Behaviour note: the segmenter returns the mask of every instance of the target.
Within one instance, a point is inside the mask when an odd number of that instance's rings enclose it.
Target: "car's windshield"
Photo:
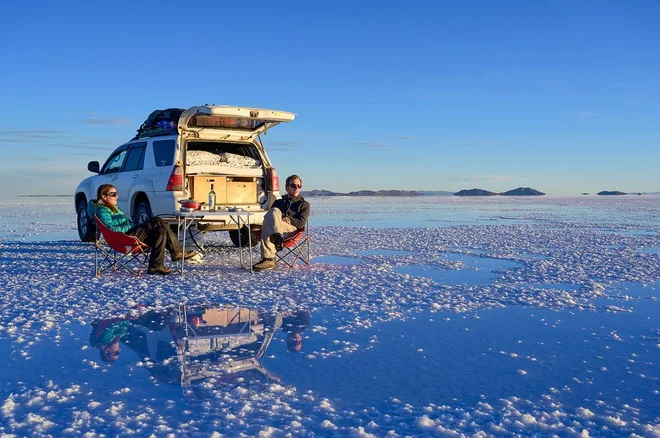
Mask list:
[[[105,164],[103,168],[101,173],[113,173],[120,172],[122,168],[123,164],[125,160],[127,151],[125,149],[114,153],[108,160]]]

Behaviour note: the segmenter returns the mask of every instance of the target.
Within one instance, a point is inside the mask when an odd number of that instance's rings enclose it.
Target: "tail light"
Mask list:
[[[176,165],[174,167],[166,188],[167,191],[180,191],[184,190],[184,182],[183,184],[184,178],[182,166]]]
[[[268,169],[267,170],[267,175],[270,188],[271,191],[275,192],[279,192],[279,178],[274,168],[270,168]]]

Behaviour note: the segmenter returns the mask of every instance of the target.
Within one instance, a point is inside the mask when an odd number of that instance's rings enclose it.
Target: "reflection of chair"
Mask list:
[[[122,267],[132,274],[139,277],[148,261],[147,254],[149,247],[134,236],[130,236],[120,232],[113,231],[106,227],[97,216],[94,216],[98,230],[95,242],[95,274],[97,277],[107,270],[111,268],[117,272]]]
[[[310,242],[309,227],[308,223],[304,230],[299,230],[292,236],[283,241],[283,249],[276,253],[275,263],[283,262],[292,269],[299,260],[306,264],[310,264]]]

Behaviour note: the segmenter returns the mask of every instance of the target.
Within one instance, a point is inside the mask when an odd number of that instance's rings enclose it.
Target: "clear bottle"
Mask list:
[[[211,183],[211,187],[210,191],[208,195],[208,207],[209,211],[215,211],[216,207],[216,192],[215,194],[213,183]]]

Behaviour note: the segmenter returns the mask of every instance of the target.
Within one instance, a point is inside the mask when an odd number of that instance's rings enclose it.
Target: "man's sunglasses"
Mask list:
[[[104,353],[108,356],[111,356],[116,357],[120,356],[120,351],[113,351],[111,352]]]
[[[106,196],[113,197],[117,197],[118,194],[115,190],[114,192],[110,192],[105,195]]]
[[[302,189],[302,185],[292,184],[290,184],[289,187],[293,188]]]

